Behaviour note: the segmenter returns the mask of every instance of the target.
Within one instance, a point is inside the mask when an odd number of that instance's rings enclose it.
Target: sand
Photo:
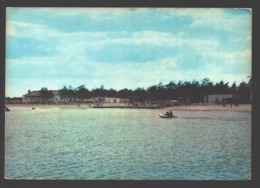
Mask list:
[[[237,107],[232,106],[231,108],[230,105],[226,105],[225,107],[218,105],[202,105],[184,106],[178,106],[166,108],[168,110],[181,111],[185,110],[190,111],[232,111],[247,112],[251,112],[252,110],[251,104],[242,104]]]
[[[232,111],[247,112],[251,112],[252,110],[251,104],[241,104],[237,107],[232,106],[232,109],[229,104],[225,107],[217,105],[213,105],[205,104],[206,105],[202,105],[182,106],[176,106],[164,108],[165,110],[180,111]],[[56,108],[71,109],[82,108],[82,109],[86,108],[90,108],[89,104],[80,104],[80,106],[79,106],[76,104],[6,104],[6,108],[7,106],[11,111],[13,107],[17,108],[21,107],[22,108],[27,108],[31,109],[34,107],[35,109],[39,108],[41,109]],[[127,106],[124,104],[112,104],[115,105],[111,107],[117,108],[116,107],[120,108],[124,108]]]

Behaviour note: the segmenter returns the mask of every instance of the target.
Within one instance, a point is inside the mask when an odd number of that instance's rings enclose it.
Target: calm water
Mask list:
[[[6,113],[5,124],[5,174],[6,178],[29,179],[142,179],[201,180],[249,179],[251,172],[251,113],[241,112],[205,112],[181,111],[173,112],[179,117],[175,119],[160,119],[156,114],[164,112],[160,110],[114,109],[40,109],[32,110],[24,108],[13,108],[12,111]]]

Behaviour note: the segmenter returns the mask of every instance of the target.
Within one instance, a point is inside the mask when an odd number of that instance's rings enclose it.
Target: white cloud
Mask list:
[[[25,22],[15,21],[7,21],[7,25],[6,30],[7,36],[12,36],[27,37],[32,38],[41,39],[47,36],[55,36],[59,35],[59,32],[44,25],[38,24],[34,24]]]
[[[114,19],[115,16],[119,16],[128,15],[136,11],[136,9],[128,8],[72,8],[60,8],[58,9],[50,9],[48,10],[56,15],[63,16],[86,16],[87,16],[91,18],[92,19],[100,19],[101,15],[102,17],[102,19]],[[147,11],[149,9],[144,9],[142,8],[137,10],[139,12]]]
[[[34,78],[23,79],[19,81],[24,88],[29,89],[39,89],[44,86],[53,89],[58,89],[64,85],[71,85],[75,86],[85,84],[90,89],[96,85],[98,88],[102,83],[107,88],[121,89],[125,87],[134,89],[139,86],[146,87],[156,84],[160,82],[167,83],[172,80],[187,80],[187,78],[200,80],[205,77],[215,80],[236,80],[238,83],[247,73],[234,74],[233,72],[227,73],[223,73],[223,66],[229,64],[248,66],[250,69],[251,57],[251,47],[243,51],[226,51],[220,40],[213,38],[205,39],[207,38],[200,39],[192,35],[187,36],[186,31],[179,32],[174,34],[169,32],[162,32],[151,30],[144,30],[136,32],[129,32],[125,31],[113,32],[104,31],[98,32],[86,32],[82,31],[72,32],[63,32],[46,25],[34,24],[27,22],[15,21],[7,20],[7,37],[16,37],[36,39],[35,49],[42,50],[47,50],[52,53],[45,56],[35,57],[29,52],[21,58],[7,60],[7,78],[9,90],[15,91],[11,86],[14,82],[9,80],[17,79],[14,73],[22,67],[30,67],[36,65],[39,69],[44,68],[47,74],[56,75],[56,79],[44,78],[40,79]],[[221,9],[166,9],[173,15],[191,17],[193,21],[191,27],[199,27],[207,25],[216,29],[221,30],[229,31],[231,27],[238,27],[248,22],[248,16],[238,16],[233,20]],[[126,60],[117,64],[113,64],[106,59],[96,60],[96,56],[101,56],[105,53],[109,53],[111,51],[103,51],[105,47],[111,49],[115,48],[119,50],[122,45],[122,48],[139,47],[145,51],[148,45],[150,51],[145,55],[149,55],[159,49],[171,49],[164,56],[143,62],[130,61]],[[89,11],[85,12],[85,9],[71,9],[71,11],[63,11],[62,9],[55,12],[57,14],[84,15],[82,14],[91,15],[93,19],[99,18],[99,16],[104,15],[108,18],[116,14],[121,15],[133,12],[132,11],[123,9],[113,13],[108,9],[105,11]],[[187,69],[183,65],[189,66],[188,62],[195,62],[197,57],[205,61],[205,67],[193,70]],[[247,43],[251,41],[251,35],[233,37],[238,41]],[[91,54],[98,54],[92,58]],[[175,51],[171,52],[172,49],[178,49]],[[142,9],[143,12],[149,9]],[[66,80],[65,77],[71,77]],[[46,12],[51,10],[45,9]]]
[[[172,57],[165,59],[161,62],[163,62],[162,65],[166,68],[173,68],[177,67],[177,62],[175,57]]]
[[[209,79],[215,83],[220,81],[229,82],[229,84],[232,84],[235,80],[237,84],[243,81],[247,80],[248,73],[238,73],[234,74],[233,72],[223,74],[223,70],[216,64],[208,64],[205,70],[201,71],[200,74],[196,77],[194,78],[200,79],[205,78],[203,77],[208,77]],[[196,76],[195,73],[190,72],[191,76]],[[205,76],[206,75],[208,76]],[[200,78],[199,77],[200,75]]]
[[[247,64],[249,67],[251,64],[252,53],[251,48],[243,51],[225,52],[227,51],[212,51],[205,54],[203,55],[207,58],[214,58],[218,61],[222,62],[223,63],[230,63],[236,65]]]
[[[246,36],[245,40],[246,42],[250,42],[251,44],[252,38],[251,32],[250,34]]]
[[[139,32],[129,33],[124,31],[116,32],[73,32],[67,33],[56,30],[44,25],[37,24],[33,24],[24,22],[8,21],[7,24],[7,35],[12,36],[16,36],[32,38],[44,40],[44,41],[49,40],[50,44],[55,45],[59,45],[58,48],[63,49],[67,47],[75,45],[75,46],[80,47],[80,46],[89,48],[101,47],[105,45],[121,44],[138,45],[143,45],[145,44],[159,46],[163,45],[167,46],[180,47],[189,45],[194,47],[195,51],[196,50],[200,49],[204,51],[209,48],[213,48],[218,46],[218,41],[213,39],[207,40],[191,39],[181,38],[180,35],[174,35],[170,33],[147,30]],[[56,44],[53,41],[53,40],[61,42]]]
[[[59,62],[58,58],[52,57],[24,57],[26,58],[12,59],[7,59],[6,64],[7,69],[9,69],[11,70],[17,67],[21,66],[30,66],[37,65],[37,67],[41,67],[50,68],[50,67],[58,64],[56,63],[60,63]]]
[[[230,15],[224,11],[228,9],[222,8],[178,8],[168,12],[173,16],[184,16],[192,18],[192,22],[191,27],[211,27],[217,30],[231,31],[239,27],[247,27],[245,26],[251,27],[251,22],[252,20],[251,15],[253,15],[249,12],[251,14],[235,15]],[[235,10],[243,10],[241,9],[232,9]]]

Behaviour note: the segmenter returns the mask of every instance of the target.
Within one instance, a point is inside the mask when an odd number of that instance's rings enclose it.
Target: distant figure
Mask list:
[[[223,107],[227,106],[226,105],[226,100],[224,99],[223,98],[221,102]]]
[[[169,115],[169,112],[167,110],[166,115]]]
[[[235,102],[235,107],[238,107],[239,103],[238,105],[238,99],[236,99]]]
[[[32,110],[36,109],[34,108],[36,107],[32,107]]]
[[[215,102],[215,104],[220,105],[220,101],[219,101],[218,97],[216,97]]]
[[[173,115],[171,110],[170,109],[169,115],[172,116]]]

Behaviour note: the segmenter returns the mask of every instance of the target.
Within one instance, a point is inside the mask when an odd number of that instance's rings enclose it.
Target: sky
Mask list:
[[[140,87],[146,88],[161,83],[166,84],[172,81],[200,81],[207,77],[214,83],[221,81],[238,84],[244,81],[248,81],[251,74],[251,58],[252,14],[251,9],[220,8],[114,8],[8,8],[6,19],[6,97],[20,97],[30,90],[40,90],[43,86],[51,90],[57,90],[70,85],[75,88],[84,84],[87,89],[92,90],[103,85],[106,90],[112,88],[118,90],[126,88],[133,89]]]

